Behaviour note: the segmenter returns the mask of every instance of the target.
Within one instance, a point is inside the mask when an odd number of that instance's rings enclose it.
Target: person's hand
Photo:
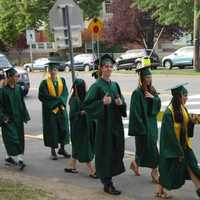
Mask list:
[[[198,124],[200,121],[199,116],[196,114],[192,114],[191,116],[191,120],[194,124]]]
[[[86,113],[83,109],[81,112],[80,110],[80,115],[85,115]]]
[[[6,125],[9,121],[9,118],[7,117],[6,116],[3,120],[3,121]]]
[[[115,99],[115,103],[117,106],[121,106],[122,105],[122,101],[120,97],[118,97]]]
[[[146,90],[144,94],[146,98],[154,98],[154,96],[150,93],[147,91]]]
[[[110,96],[107,94],[106,94],[103,99],[104,106],[105,105],[109,105],[111,102],[112,101]]]

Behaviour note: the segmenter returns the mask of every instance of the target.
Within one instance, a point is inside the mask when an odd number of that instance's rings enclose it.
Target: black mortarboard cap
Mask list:
[[[94,66],[102,66],[106,64],[114,64],[115,62],[115,61],[109,54],[105,54],[99,58],[95,60],[94,64],[96,65]]]
[[[136,69],[136,71],[139,75],[144,76],[152,75],[150,68],[152,66],[143,66],[141,67]]]
[[[172,96],[174,96],[178,94],[183,95],[187,95],[188,93],[187,89],[185,87],[183,87],[189,83],[181,83],[183,84],[179,84],[168,89],[168,90],[172,90],[171,91]]]
[[[57,69],[58,67],[57,68],[58,63],[53,62],[49,62],[48,65],[49,70]]]
[[[5,72],[7,76],[8,77],[15,76],[13,75],[17,74],[17,70],[13,67],[7,69],[5,69]]]

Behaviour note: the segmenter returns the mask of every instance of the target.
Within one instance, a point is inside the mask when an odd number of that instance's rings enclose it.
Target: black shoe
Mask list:
[[[65,150],[60,148],[58,151],[59,156],[60,155],[62,155],[66,158],[70,158],[72,156],[65,151]]]
[[[51,151],[51,155],[50,159],[53,160],[57,160],[58,158],[56,152],[54,148],[52,148]]]
[[[58,160],[58,158],[56,154],[54,155],[53,153],[50,157],[51,160]]]
[[[22,171],[26,166],[26,165],[23,161],[19,161],[18,164],[19,169]]]
[[[104,186],[104,192],[105,192],[112,195],[120,195],[121,193],[121,191],[116,190],[114,186],[112,185],[108,186]]]
[[[7,158],[5,160],[5,165],[12,166],[17,166],[17,162],[11,157]]]
[[[199,187],[196,191],[196,192],[199,198],[200,196],[200,189]]]

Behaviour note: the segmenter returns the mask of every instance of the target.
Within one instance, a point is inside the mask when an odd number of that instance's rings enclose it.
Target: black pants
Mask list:
[[[102,183],[104,186],[104,187],[108,187],[113,184],[112,181],[112,177],[107,177],[109,178],[102,178],[100,179]]]

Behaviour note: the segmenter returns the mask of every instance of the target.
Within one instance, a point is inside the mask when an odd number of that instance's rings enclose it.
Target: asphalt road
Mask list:
[[[26,148],[25,159],[28,166],[24,173],[28,175],[35,176],[42,178],[49,178],[54,181],[60,181],[66,184],[70,184],[93,190],[102,191],[102,187],[99,181],[91,180],[87,175],[87,170],[85,166],[78,164],[78,168],[80,171],[80,175],[64,174],[63,169],[67,164],[66,159],[60,159],[56,162],[49,160],[49,149],[43,146],[43,142],[40,138],[42,133],[42,127],[41,104],[37,98],[39,85],[44,76],[44,74],[40,72],[30,73],[31,87],[29,94],[25,99],[27,106],[31,116],[31,121],[25,126],[26,134],[30,136],[26,138]],[[147,169],[142,169],[142,177],[135,177],[132,172],[128,169],[133,155],[126,154],[124,161],[127,169],[126,173],[119,176],[114,179],[118,188],[122,190],[124,196],[131,200],[145,200],[154,199],[153,194],[156,186],[151,183],[149,175],[150,171]],[[191,96],[188,108],[197,110],[200,109],[200,90],[199,88],[200,78],[192,76],[171,76],[155,75],[153,78],[153,84],[161,94],[162,103],[164,108],[166,101],[170,100],[170,91],[165,90],[168,88],[179,83],[185,82],[189,82],[188,88]],[[129,74],[113,74],[113,80],[117,81],[120,85],[128,106],[128,111],[132,91],[137,87],[138,80],[137,75],[132,72]],[[175,197],[174,200],[193,200],[197,199],[194,186],[191,182],[187,182],[181,189],[172,193]],[[195,137],[193,138],[194,148],[198,160],[200,160],[200,147],[199,143],[200,139],[200,128],[198,125],[195,129]],[[126,151],[133,153],[134,151],[134,138],[126,136]],[[94,81],[94,80],[89,73],[79,73],[78,77],[84,79],[89,87]],[[4,152],[0,156],[0,168],[4,168],[3,163],[5,152],[4,146],[0,145],[0,152]],[[71,87],[71,74],[62,73],[61,75],[66,77],[66,81],[69,91]],[[128,120],[124,118],[125,129],[127,129]],[[70,145],[67,145],[67,148],[70,152]],[[33,139],[34,137],[39,139]]]
[[[191,106],[189,102],[188,109],[197,110],[200,112],[200,93],[199,82],[200,78],[195,76],[172,76],[154,75],[153,78],[153,84],[158,91],[160,92],[160,96],[162,101],[162,110],[167,105],[167,101],[171,99],[170,90],[166,90],[170,87],[180,83],[186,82],[190,83],[187,86],[189,94],[192,98],[188,101],[193,103]],[[42,134],[42,123],[41,104],[37,97],[38,93],[38,88],[41,81],[44,77],[45,73],[41,72],[29,73],[31,84],[30,91],[28,95],[25,99],[27,106],[31,116],[31,121],[25,126],[26,134],[36,137],[41,138]],[[112,79],[119,83],[129,109],[130,100],[132,91],[136,88],[138,83],[138,79],[137,74],[130,70],[130,74],[118,73],[113,73]],[[126,136],[126,151],[134,152],[134,138],[128,137],[127,134],[128,122],[128,118],[124,120],[124,124]],[[79,78],[83,78],[86,82],[88,88],[95,80],[91,77],[91,73],[77,72],[76,76]],[[194,147],[197,152],[198,157],[200,160],[200,149],[199,145],[200,137],[200,133],[199,135],[200,129],[198,125],[195,130],[197,134],[195,134],[194,141]],[[66,83],[70,92],[71,84],[71,73],[60,73],[60,75],[66,78]],[[195,95],[199,95],[197,98],[193,98]]]

